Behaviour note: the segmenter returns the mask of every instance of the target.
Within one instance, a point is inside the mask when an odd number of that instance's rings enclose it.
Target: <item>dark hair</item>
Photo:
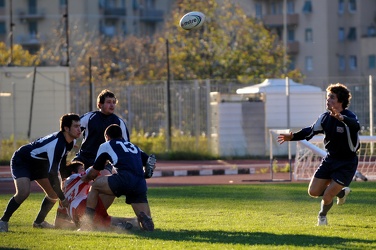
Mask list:
[[[97,98],[97,103],[105,104],[104,103],[106,98],[115,98],[117,104],[117,99],[114,93],[107,89],[105,89],[101,91]]]
[[[85,164],[79,161],[73,161],[69,163],[64,167],[60,168],[60,174],[63,180],[69,177],[72,173],[72,172],[77,173],[78,173],[78,169],[79,167],[84,165]]]
[[[66,127],[70,128],[72,124],[73,121],[80,121],[80,118],[78,114],[72,113],[71,113],[63,115],[60,119],[60,131],[64,131],[64,127]]]
[[[336,94],[337,98],[339,103],[342,103],[342,108],[345,109],[350,105],[350,101],[352,97],[351,93],[350,92],[346,86],[340,83],[335,83],[337,84],[332,84],[327,87],[326,91],[329,92]]]
[[[112,139],[122,138],[122,131],[119,125],[115,124],[111,124],[113,125],[109,125],[106,129],[104,134],[108,136],[111,140]]]

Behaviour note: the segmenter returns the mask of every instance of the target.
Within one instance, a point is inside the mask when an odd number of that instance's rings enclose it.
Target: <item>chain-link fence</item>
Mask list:
[[[242,84],[234,80],[197,80],[195,81],[173,81],[169,84],[170,90],[171,126],[173,131],[183,134],[198,135],[207,134],[210,124],[210,97],[209,92],[219,92],[225,94],[235,94],[237,89],[253,84]],[[141,85],[133,85],[128,83],[123,85],[117,84],[112,84],[107,86],[104,84],[94,89],[93,97],[94,109],[96,109],[96,98],[98,94],[102,89],[106,88],[114,92],[119,100],[116,112],[119,116],[126,120],[129,128],[140,132],[142,131],[147,134],[158,133],[162,130],[166,130],[167,118],[167,82],[152,82]],[[350,110],[356,113],[362,126],[367,134],[369,131],[370,124],[369,91],[369,81],[368,77],[356,77],[341,79],[337,78],[329,79],[317,79],[307,78],[304,83],[318,86],[325,90],[329,83],[341,82],[347,85],[351,91],[352,95]],[[90,111],[90,90],[89,86],[83,86],[77,87],[73,84],[71,90],[71,95],[80,98],[72,98],[72,111],[81,114]]]

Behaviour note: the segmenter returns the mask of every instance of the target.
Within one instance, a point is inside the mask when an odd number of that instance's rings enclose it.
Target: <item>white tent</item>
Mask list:
[[[260,84],[259,84],[237,89],[236,93],[241,95],[262,94],[265,105],[265,125],[267,129],[277,128],[275,129],[298,128],[307,126],[314,122],[318,115],[325,111],[325,100],[326,92],[319,87],[297,83],[290,79],[287,85],[285,79],[267,79]]]
[[[284,79],[267,79],[262,82],[262,83],[242,88],[238,89],[237,89],[236,93],[239,94],[245,94],[266,93],[276,93],[280,94],[282,93],[286,93],[286,80]],[[289,92],[292,93],[322,93],[322,92],[321,88],[314,86],[309,85],[305,85],[298,83],[294,82],[293,80],[289,79]]]

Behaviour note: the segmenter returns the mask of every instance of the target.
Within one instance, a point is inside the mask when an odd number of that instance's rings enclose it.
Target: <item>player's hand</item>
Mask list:
[[[291,131],[289,134],[280,134],[277,139],[277,141],[281,144],[285,142],[286,141],[291,141],[293,137],[293,135]]]
[[[84,174],[81,178],[81,182],[82,181],[86,183],[89,183],[87,182],[92,181],[88,178],[88,174]]]
[[[69,206],[69,202],[67,198],[65,198],[65,199],[61,201],[61,205],[66,208]]]
[[[334,108],[331,108],[330,111],[330,115],[335,118],[339,120],[339,121],[343,121],[343,119],[344,119],[342,115],[339,111]]]

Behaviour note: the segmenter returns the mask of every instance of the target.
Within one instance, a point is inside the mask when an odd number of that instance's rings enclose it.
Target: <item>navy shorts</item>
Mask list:
[[[334,159],[327,155],[322,161],[320,165],[316,171],[314,177],[322,179],[332,179],[339,184],[345,186],[349,186],[355,174],[358,164],[358,157],[354,157],[350,159],[342,160]]]
[[[31,161],[25,161],[21,158],[16,155],[15,154],[12,158],[10,163],[11,171],[13,179],[21,178],[22,177],[26,177],[30,179],[31,180],[36,180],[46,178],[48,178],[49,165],[48,161],[40,161],[36,160],[29,162]]]
[[[136,203],[148,203],[147,196],[147,186],[144,177],[140,177],[132,175],[116,174],[114,174],[108,177],[108,183],[110,188],[116,197],[121,197],[119,196],[123,195],[127,196],[125,201],[127,204]]]

